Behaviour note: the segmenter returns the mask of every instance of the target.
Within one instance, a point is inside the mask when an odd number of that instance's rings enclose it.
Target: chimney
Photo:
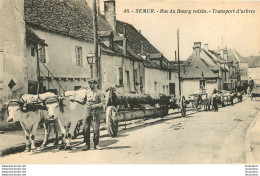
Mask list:
[[[217,55],[218,60],[220,60],[220,54],[218,52]]]
[[[223,49],[223,58],[227,61],[228,56],[227,58],[228,55],[228,52],[226,48],[224,51]]]
[[[200,57],[201,42],[194,42],[193,53],[193,55],[195,58]]]
[[[105,18],[106,20],[110,25],[113,30],[116,31],[116,21],[115,6],[115,1],[113,0],[107,0],[109,1],[104,1],[104,8]]]
[[[220,49],[220,55],[223,59],[224,57],[224,50],[222,49]]]
[[[141,53],[139,54],[143,55],[144,55],[144,54],[143,41],[141,41]]]
[[[204,44],[204,48],[207,52],[208,50],[208,44]]]
[[[194,47],[198,47],[201,48],[201,42],[194,42]]]
[[[100,16],[100,0],[97,0],[97,15]]]
[[[124,24],[124,34],[123,45],[123,49],[125,55],[127,52],[127,44],[126,31],[126,24]]]

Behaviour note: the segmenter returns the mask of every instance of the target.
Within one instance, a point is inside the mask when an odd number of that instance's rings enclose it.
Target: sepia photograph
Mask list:
[[[112,164],[181,164],[214,164],[243,165],[242,174],[246,175],[244,164],[250,164],[258,169],[260,161],[260,8],[260,1],[205,1],[101,0],[0,0],[0,162],[2,169],[11,165],[44,164],[50,165],[63,164],[69,165]]]

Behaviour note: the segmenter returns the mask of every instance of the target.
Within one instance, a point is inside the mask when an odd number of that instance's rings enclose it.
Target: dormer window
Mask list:
[[[110,41],[109,46],[111,48],[113,48],[113,37],[111,36],[110,35],[109,40]]]

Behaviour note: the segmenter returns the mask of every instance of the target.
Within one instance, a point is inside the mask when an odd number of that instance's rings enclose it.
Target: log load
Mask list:
[[[112,89],[111,89],[108,96],[109,96],[109,99],[107,103],[108,106],[115,106],[122,105],[126,107],[137,108],[138,108],[142,105],[149,105],[154,106],[157,104],[159,104],[161,106],[168,106],[171,98],[170,96],[163,95],[155,96],[151,97],[153,96],[146,94],[139,94],[121,93],[117,92]]]

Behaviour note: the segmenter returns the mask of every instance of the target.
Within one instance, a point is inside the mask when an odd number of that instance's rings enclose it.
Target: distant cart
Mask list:
[[[202,106],[203,106],[204,110],[206,111],[210,110],[211,100],[210,96],[209,95],[209,94],[204,91],[198,93],[192,94],[189,95],[187,100],[186,102],[187,104],[192,103],[192,109],[198,111],[199,107]]]
[[[255,84],[255,85],[252,91],[251,92],[250,96],[252,101],[254,99],[252,98],[260,97],[260,84]]]

